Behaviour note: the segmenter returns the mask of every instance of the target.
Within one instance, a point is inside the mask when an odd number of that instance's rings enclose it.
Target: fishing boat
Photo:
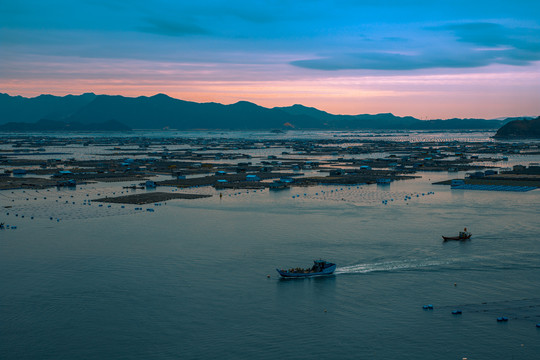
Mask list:
[[[325,261],[321,259],[322,260],[314,260],[314,265],[310,268],[305,269],[301,268],[292,268],[288,270],[276,269],[279,274],[283,277],[288,278],[295,278],[308,277],[319,276],[330,275],[334,272],[336,268],[336,264]]]
[[[452,237],[442,236],[444,241],[453,240],[461,241],[470,239],[472,235],[471,233],[467,232],[467,230],[465,227],[464,231],[459,232],[459,235],[457,236]]]

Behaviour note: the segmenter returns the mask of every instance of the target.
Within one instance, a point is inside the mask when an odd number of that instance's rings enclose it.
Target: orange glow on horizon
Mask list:
[[[4,79],[0,85],[5,93],[30,97],[45,93],[60,96],[93,92],[97,94],[120,95],[132,97],[147,96],[164,93],[174,98],[198,102],[214,102],[229,104],[243,100],[267,107],[286,106],[300,104],[336,114],[394,113],[399,116],[412,116],[423,119],[465,117],[492,118],[504,116],[540,115],[540,72],[536,71],[540,66],[538,65],[521,72],[491,72],[463,74],[371,76],[338,76],[334,73],[318,73],[320,77],[279,80],[250,81],[246,80],[198,80],[177,78],[178,70],[168,69],[164,64],[150,74],[143,70],[136,76],[132,76],[134,69],[125,65],[116,77],[109,77],[94,68],[95,74],[81,78],[74,74],[61,78]],[[201,76],[199,68],[194,78]]]

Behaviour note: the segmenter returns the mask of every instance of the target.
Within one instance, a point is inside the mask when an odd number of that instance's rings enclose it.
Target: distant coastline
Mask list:
[[[110,132],[122,132],[131,131],[132,129],[122,123],[112,120],[100,122],[84,124],[77,122],[69,122],[49,120],[45,120],[44,119],[33,123],[17,122],[11,122],[1,125],[0,126],[0,131],[7,132],[19,132],[23,133],[30,132],[93,132],[97,131]]]
[[[128,131],[132,129],[175,129],[179,131],[200,129],[215,130],[285,130],[290,129],[311,130],[495,130],[517,118],[495,119],[449,119],[421,120],[410,116],[400,117],[391,113],[348,115],[335,115],[313,108],[300,105],[285,107],[266,108],[246,101],[242,101],[229,105],[214,103],[199,103],[175,99],[163,94],[159,94],[149,97],[142,96],[135,98],[87,93],[80,95],[69,95],[62,97],[50,95],[42,95],[32,98],[0,94],[0,131],[6,132],[49,131]],[[518,119],[532,119],[526,116]]]

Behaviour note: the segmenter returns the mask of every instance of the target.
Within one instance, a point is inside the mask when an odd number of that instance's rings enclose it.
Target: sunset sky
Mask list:
[[[59,95],[89,93],[135,96],[165,93],[172,97],[199,102],[218,102],[228,104],[244,99],[266,107],[285,106],[300,103],[333,113],[352,114],[389,112],[421,118],[540,116],[540,0],[497,1],[352,0],[174,1],[52,0],[48,1],[0,0],[0,92],[31,97],[44,93]]]

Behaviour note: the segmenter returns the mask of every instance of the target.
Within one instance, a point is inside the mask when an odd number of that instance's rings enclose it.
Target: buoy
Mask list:
[[[270,275],[267,275],[267,278],[270,278]]]
[[[454,283],[455,288],[457,285],[457,283]]]
[[[504,322],[508,321],[508,318],[504,316],[500,317],[497,318],[497,322]]]

